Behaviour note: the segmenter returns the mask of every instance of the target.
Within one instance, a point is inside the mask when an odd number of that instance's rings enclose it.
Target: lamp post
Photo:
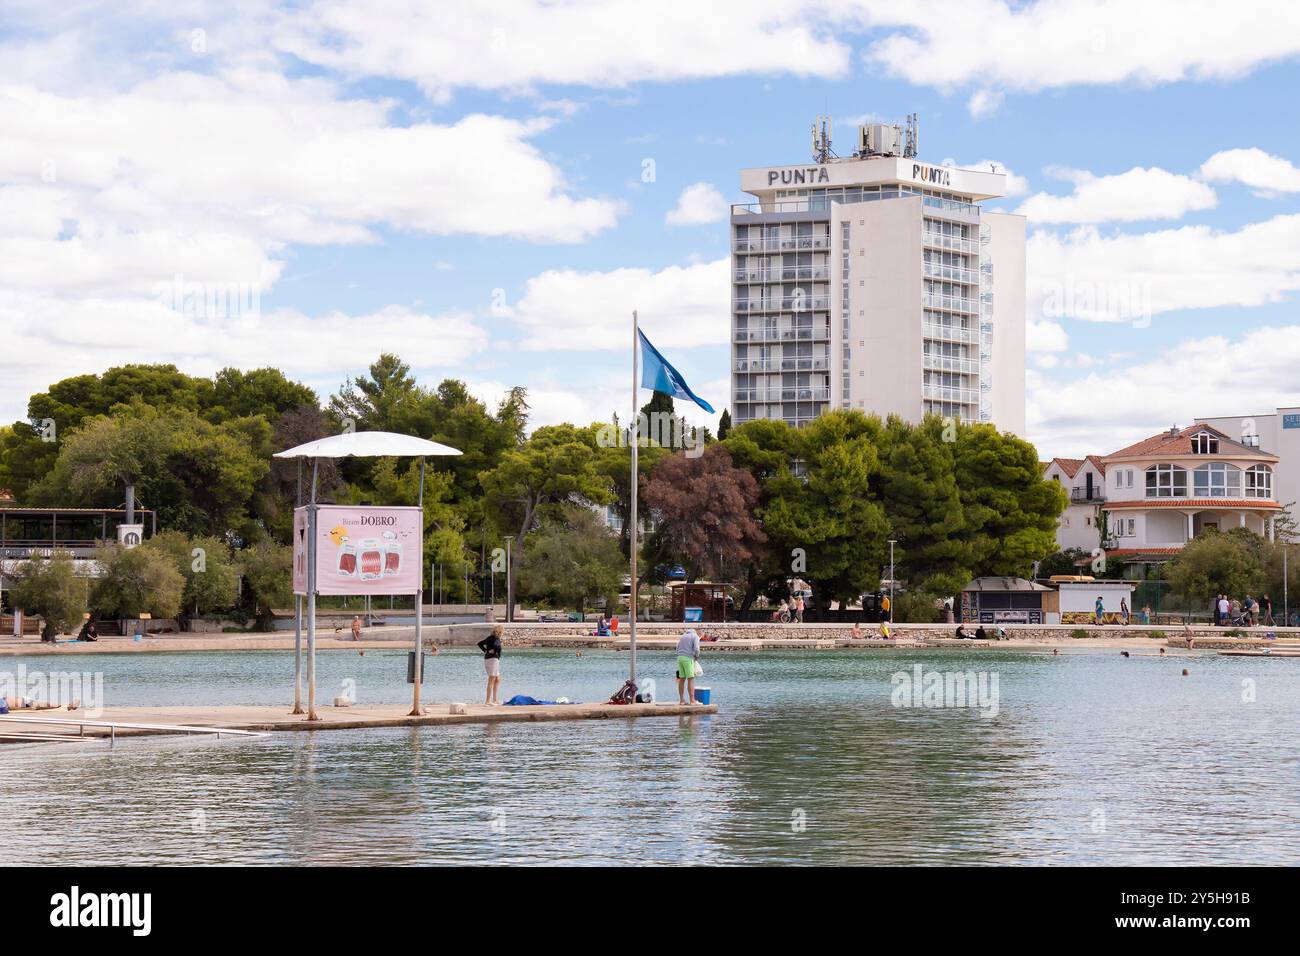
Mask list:
[[[889,539],[890,551],[889,600],[890,600],[889,617],[889,623],[893,624],[894,608],[894,579],[895,575],[894,554],[894,549],[897,539]]]
[[[512,536],[505,536],[506,550],[506,598],[507,602],[506,615],[506,622],[512,622],[513,618],[513,587],[511,553]]]

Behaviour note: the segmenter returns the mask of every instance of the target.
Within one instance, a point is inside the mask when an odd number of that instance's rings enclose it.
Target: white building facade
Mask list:
[[[758,201],[732,207],[733,318],[732,421],[774,418],[799,426],[831,408],[853,408],[916,422],[930,412],[969,422],[991,422],[1002,430],[1024,435],[1025,275],[1025,220],[1022,216],[984,211],[978,203],[1006,195],[1004,174],[935,166],[899,156],[872,157],[742,170],[741,187]]]
[[[1294,517],[1300,514],[1296,503],[1300,500],[1300,406],[1278,408],[1275,412],[1253,416],[1220,416],[1194,419],[1198,423],[1212,426],[1248,446],[1265,449],[1279,458],[1275,471],[1273,492],[1276,500]]]
[[[1056,458],[1046,464],[1043,476],[1061,484],[1067,495],[1068,501],[1066,509],[1059,518],[1056,537],[1059,550],[1077,549],[1090,553],[1102,546],[1104,536],[1102,507],[1105,501],[1105,478],[1104,465],[1098,456],[1090,456],[1085,459]]]
[[[1096,499],[1088,502],[1096,513],[1089,545],[1066,522],[1087,480],[1071,479],[1071,505],[1058,523],[1057,542],[1062,549],[1077,547],[1090,551],[1100,543],[1107,556],[1132,563],[1159,562],[1180,551],[1188,542],[1205,531],[1246,528],[1271,540],[1275,537],[1276,522],[1283,509],[1276,496],[1278,456],[1253,445],[1245,444],[1213,425],[1197,424],[1181,429],[1170,429],[1103,457],[1092,456],[1074,468],[1075,477],[1085,473],[1083,465],[1101,466],[1100,484],[1090,482]],[[1046,476],[1062,473],[1061,463],[1078,460],[1058,459],[1045,465]],[[1096,521],[1103,521],[1104,536],[1097,533]]]

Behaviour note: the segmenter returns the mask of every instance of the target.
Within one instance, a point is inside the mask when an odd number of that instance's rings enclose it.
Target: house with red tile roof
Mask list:
[[[1061,484],[1068,497],[1067,507],[1058,520],[1057,543],[1060,550],[1080,549],[1091,554],[1093,550],[1101,546],[1100,519],[1100,506],[1104,501],[1105,482],[1103,465],[1099,456],[1091,455],[1084,459],[1066,458],[1054,458],[1044,466],[1044,476]]]
[[[1100,544],[1109,559],[1118,559],[1129,565],[1165,561],[1201,532],[1245,527],[1272,540],[1277,520],[1283,510],[1275,495],[1277,455],[1237,440],[1211,424],[1199,423],[1185,428],[1172,428],[1104,456],[1090,456],[1086,459],[1053,459],[1044,474],[1068,484],[1071,502],[1058,527],[1057,539],[1062,548],[1081,547],[1089,551]],[[1085,515],[1081,508],[1084,499],[1094,512],[1090,525],[1093,543],[1088,545],[1072,522]]]

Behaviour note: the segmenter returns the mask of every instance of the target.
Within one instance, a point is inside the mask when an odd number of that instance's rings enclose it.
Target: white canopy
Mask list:
[[[382,457],[386,456],[403,457],[455,456],[462,454],[459,450],[414,436],[378,431],[362,431],[345,433],[316,440],[275,454],[275,458],[311,458]]]

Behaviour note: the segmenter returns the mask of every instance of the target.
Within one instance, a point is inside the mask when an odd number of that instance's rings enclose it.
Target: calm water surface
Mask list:
[[[0,748],[0,814],[14,863],[127,864],[599,863],[992,864],[1295,864],[1300,862],[1300,659],[1121,657],[1113,650],[1062,653],[973,649],[705,656],[706,678],[722,711],[718,716],[280,734],[253,740],[152,739],[105,745]],[[94,655],[65,658],[61,666],[102,670],[107,705],[291,702],[292,656],[279,652]],[[502,694],[602,700],[621,683],[627,658],[615,652],[507,651]],[[891,675],[919,664],[928,670],[997,673],[998,713],[988,718],[974,708],[897,708],[891,702]],[[320,699],[354,688],[362,703],[407,700],[404,651],[320,652]],[[473,652],[446,652],[429,660],[426,700],[481,700],[482,666]],[[672,697],[670,654],[642,652],[642,673],[659,677],[659,699]],[[0,659],[0,669],[50,670],[50,657]]]

